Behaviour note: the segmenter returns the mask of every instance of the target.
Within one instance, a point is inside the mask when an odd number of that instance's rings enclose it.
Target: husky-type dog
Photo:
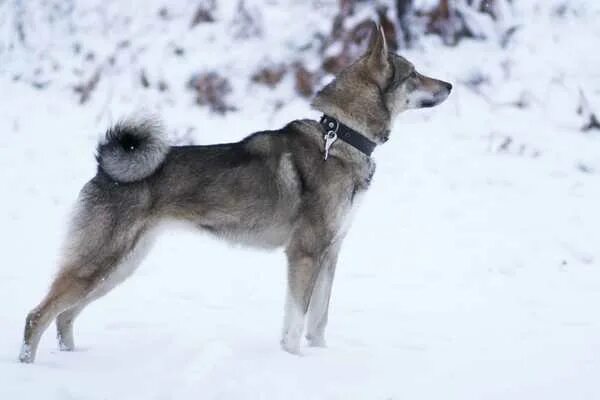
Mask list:
[[[52,320],[56,319],[58,343],[61,350],[74,350],[73,324],[76,317],[87,305],[107,293],[133,273],[147,249],[152,230],[163,220],[187,221],[202,230],[231,241],[266,248],[285,247],[288,263],[287,295],[281,345],[284,350],[297,355],[306,323],[306,339],[310,346],[324,346],[330,296],[339,251],[358,197],[368,189],[376,165],[369,155],[376,145],[387,142],[393,118],[404,110],[435,106],[447,98],[452,88],[451,84],[419,74],[408,60],[389,51],[382,30],[374,26],[366,53],[316,94],[312,106],[324,114],[322,121],[296,120],[279,130],[254,133],[239,142],[215,145],[170,147],[157,124],[147,120],[131,120],[119,123],[109,130],[97,149],[98,173],[82,189],[67,238],[60,267],[47,295],[27,316],[19,361],[33,363],[40,338]]]

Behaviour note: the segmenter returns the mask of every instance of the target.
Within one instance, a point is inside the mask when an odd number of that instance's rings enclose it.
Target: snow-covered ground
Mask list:
[[[52,326],[43,338],[35,365],[17,363],[25,313],[41,299],[52,277],[69,210],[81,186],[95,173],[94,146],[101,132],[114,119],[142,106],[161,115],[175,139],[188,134],[198,144],[236,140],[255,130],[280,127],[290,119],[319,116],[293,94],[290,82],[284,81],[276,93],[287,100],[276,110],[267,100],[275,95],[264,88],[236,84],[232,99],[240,111],[219,118],[194,105],[191,95],[173,81],[169,95],[141,89],[125,65],[113,68],[86,105],[77,104],[68,73],[47,74],[57,81],[40,91],[13,75],[34,70],[24,54],[10,53],[0,72],[0,237],[2,260],[0,267],[0,399],[457,399],[600,399],[600,131],[579,132],[584,122],[575,112],[580,87],[600,112],[600,6],[594,1],[573,1],[562,19],[550,11],[561,2],[540,0],[519,3],[514,17],[522,26],[506,50],[490,42],[464,42],[457,48],[445,48],[433,37],[406,54],[423,72],[455,83],[454,92],[445,104],[431,110],[407,113],[399,118],[389,143],[376,150],[377,174],[344,244],[334,287],[327,349],[305,349],[301,358],[280,351],[278,341],[283,310],[285,266],[282,252],[269,253],[226,245],[199,233],[166,231],[136,275],[106,297],[91,305],[76,322],[77,352],[59,353]],[[226,73],[246,72],[242,55],[256,61],[260,40],[236,41],[231,38],[226,51],[218,53],[219,40],[178,67],[158,50],[144,58],[158,60],[149,75],[174,79],[204,65],[216,66],[238,56]],[[147,46],[162,49],[174,38],[202,51],[198,37],[144,25]],[[275,7],[262,21],[265,27],[276,23],[286,35],[296,35],[319,18],[284,18],[286,7]],[[220,24],[199,35],[229,35]],[[465,83],[484,76],[477,94]],[[99,32],[86,35],[106,47]],[[59,53],[71,44],[52,44]],[[509,105],[521,99],[525,109]]]

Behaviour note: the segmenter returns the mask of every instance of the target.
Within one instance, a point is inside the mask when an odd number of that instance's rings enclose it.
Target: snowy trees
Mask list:
[[[574,13],[574,6],[558,0],[527,6],[512,0],[311,0],[300,2],[289,0],[190,0],[177,2],[150,0],[141,7],[117,0],[58,1],[28,2],[21,0],[0,1],[0,24],[3,34],[0,44],[0,70],[9,78],[42,90],[50,86],[68,88],[75,103],[86,104],[97,101],[96,107],[105,107],[117,96],[128,99],[139,97],[139,102],[173,102],[175,98],[185,97],[187,101],[211,112],[221,114],[240,108],[240,99],[253,90],[268,89],[260,95],[276,108],[291,97],[309,99],[321,85],[358,57],[364,48],[371,20],[383,26],[390,49],[401,53],[409,51],[417,54],[428,46],[459,53],[474,43],[484,44],[487,52],[495,54],[494,66],[487,66],[503,73],[506,80],[517,65],[512,44],[534,23],[535,13],[551,14],[558,22]],[[461,80],[467,87],[484,96],[480,89],[490,85],[490,72],[479,67]],[[577,103],[578,84],[574,85],[573,110],[580,103],[588,103],[591,115],[595,103],[594,94],[584,90],[591,101]],[[581,125],[588,129],[597,129],[592,117],[583,115]],[[523,105],[527,102],[510,99],[511,103]],[[528,6],[530,17],[521,15]]]

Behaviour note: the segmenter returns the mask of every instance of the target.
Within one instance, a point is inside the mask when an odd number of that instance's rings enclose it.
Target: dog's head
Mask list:
[[[387,141],[393,118],[403,111],[410,109],[433,107],[444,101],[448,96],[452,88],[452,84],[417,73],[412,63],[399,55],[389,52],[383,30],[374,24],[367,50],[358,60],[343,71],[330,83],[317,93],[313,102],[315,108],[339,120],[354,129],[367,135],[376,142],[381,143]]]

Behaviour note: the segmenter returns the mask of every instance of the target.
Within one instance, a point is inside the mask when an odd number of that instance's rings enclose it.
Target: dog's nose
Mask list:
[[[444,85],[448,92],[450,92],[451,91],[453,86],[452,85],[452,84],[447,82],[443,82]]]

